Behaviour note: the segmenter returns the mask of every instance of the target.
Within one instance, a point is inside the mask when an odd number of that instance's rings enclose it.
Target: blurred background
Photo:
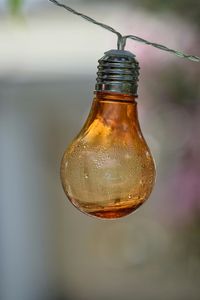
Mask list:
[[[157,182],[149,200],[133,215],[114,221],[104,221],[85,216],[73,207],[64,195],[59,178],[59,166],[62,155],[67,145],[80,129],[90,110],[96,75],[97,61],[107,50],[116,48],[116,36],[55,6],[46,0],[0,0],[0,154],[1,160],[0,183],[0,300],[91,300],[110,299],[121,300],[200,299],[200,112],[200,64],[178,58],[172,55],[129,40],[126,49],[135,53],[140,63],[141,70],[138,102],[139,118],[144,135],[155,159],[157,167]],[[133,34],[187,53],[200,55],[200,2],[196,0],[152,0],[98,1],[92,0],[73,1],[61,0],[74,8],[112,26],[124,34]]]

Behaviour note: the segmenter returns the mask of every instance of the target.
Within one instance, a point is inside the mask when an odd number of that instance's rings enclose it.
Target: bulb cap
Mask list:
[[[135,59],[135,55],[128,51],[122,50],[110,50],[104,53],[106,54],[97,62],[99,62],[97,76],[98,76],[96,82],[95,91],[114,92],[119,93],[137,96],[137,91],[138,85],[137,83],[139,79],[139,69],[140,69],[138,61]]]

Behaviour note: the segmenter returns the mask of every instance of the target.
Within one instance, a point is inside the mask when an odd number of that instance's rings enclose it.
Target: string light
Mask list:
[[[65,192],[72,204],[84,213],[101,218],[109,219],[122,217],[129,214],[134,211],[147,200],[154,186],[156,174],[154,160],[142,134],[139,123],[137,113],[137,103],[136,103],[139,72],[139,64],[132,53],[124,50],[127,39],[131,39],[173,54],[180,57],[196,62],[200,62],[200,57],[186,54],[156,43],[150,42],[134,35],[127,35],[123,36],[113,28],[79,12],[55,0],[49,0],[58,6],[63,8],[72,13],[117,35],[117,50],[113,50],[107,51],[99,61],[95,90],[95,94],[91,110],[86,122],[78,135],[72,142],[66,150],[63,156],[61,164],[61,181]]]

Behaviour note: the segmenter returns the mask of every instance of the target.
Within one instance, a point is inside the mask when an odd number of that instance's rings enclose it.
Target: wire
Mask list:
[[[81,17],[89,22],[90,22],[103,28],[117,35],[118,39],[117,44],[118,50],[124,50],[126,44],[126,40],[129,39],[154,47],[163,51],[166,51],[170,53],[174,54],[179,57],[183,58],[196,62],[200,62],[200,57],[183,53],[183,52],[172,49],[169,48],[163,45],[148,41],[144,39],[134,35],[128,35],[122,36],[122,34],[110,26],[103,23],[99,22],[92,18],[84,14],[79,12],[64,4],[59,2],[56,0],[48,0],[57,6],[61,7],[70,12]]]

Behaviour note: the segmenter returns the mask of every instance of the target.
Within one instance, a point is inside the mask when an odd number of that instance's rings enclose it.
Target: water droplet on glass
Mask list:
[[[150,158],[150,155],[148,151],[146,151],[146,157],[149,158]]]

